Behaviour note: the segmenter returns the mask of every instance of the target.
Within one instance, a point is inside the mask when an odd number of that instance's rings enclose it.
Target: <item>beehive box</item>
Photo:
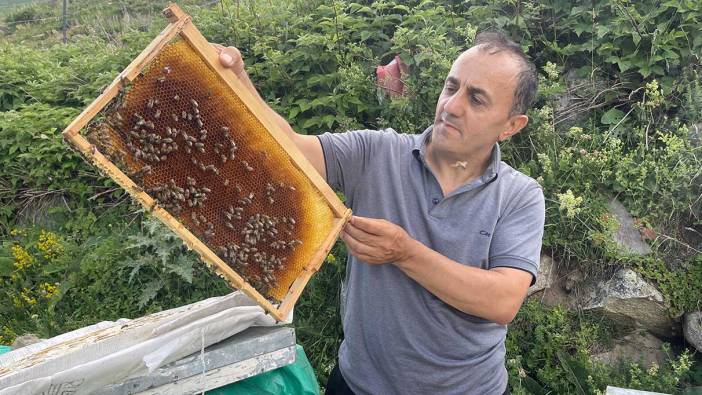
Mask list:
[[[230,70],[221,66],[216,52],[179,7],[171,5],[162,12],[171,22],[161,33],[63,133],[66,140],[89,160],[113,179],[199,253],[206,264],[235,287],[253,298],[277,320],[285,319],[313,273],[319,269],[350,213],[285,133],[269,118],[263,105]]]

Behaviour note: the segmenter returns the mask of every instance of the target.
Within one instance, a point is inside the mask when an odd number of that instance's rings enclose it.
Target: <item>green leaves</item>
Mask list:
[[[621,121],[625,117],[625,113],[620,110],[616,108],[612,108],[606,112],[601,116],[600,122],[605,125],[612,125],[616,124]]]

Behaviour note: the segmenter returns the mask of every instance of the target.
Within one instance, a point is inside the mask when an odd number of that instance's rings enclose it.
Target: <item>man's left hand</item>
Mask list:
[[[386,220],[352,216],[343,231],[341,237],[352,254],[362,261],[371,264],[380,264],[400,262],[409,258],[413,240],[403,228]]]

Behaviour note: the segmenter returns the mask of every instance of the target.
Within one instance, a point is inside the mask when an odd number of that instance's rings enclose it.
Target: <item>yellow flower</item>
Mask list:
[[[52,260],[56,258],[62,254],[64,250],[63,246],[61,245],[59,237],[55,233],[42,230],[39,237],[39,242],[37,243],[37,247],[42,253],[44,257],[48,260]]]
[[[39,288],[41,292],[43,297],[47,299],[51,299],[52,298],[58,294],[58,283],[51,284],[49,283],[43,283],[39,285]]]
[[[11,249],[14,259],[14,265],[17,270],[23,270],[30,266],[34,263],[34,259],[29,253],[26,249],[19,245],[14,245]]]
[[[38,302],[35,298],[30,295],[29,290],[25,289],[22,290],[20,295],[23,300],[29,305],[34,305]]]

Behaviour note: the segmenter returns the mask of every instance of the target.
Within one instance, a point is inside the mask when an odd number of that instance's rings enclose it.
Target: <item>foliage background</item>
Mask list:
[[[673,316],[700,309],[702,282],[701,158],[702,94],[700,71],[702,4],[691,0],[629,2],[598,0],[578,5],[562,0],[546,2],[505,0],[457,1],[281,1],[263,0],[204,2],[180,2],[209,40],[241,48],[250,76],[265,99],[301,133],[391,127],[400,132],[420,133],[432,120],[435,103],[452,60],[484,29],[501,29],[521,44],[540,70],[541,91],[527,130],[502,146],[505,161],[541,182],[548,203],[544,251],[555,258],[561,270],[581,269],[587,276],[605,275],[620,267],[631,267],[659,286]],[[165,3],[128,0],[97,2],[70,1],[66,44],[62,42],[60,8],[47,2],[16,6],[0,2],[0,290],[0,343],[11,343],[15,337],[29,331],[47,337],[102,320],[137,316],[229,292],[178,239],[132,203],[118,187],[87,164],[61,141],[60,132],[165,26],[158,13]],[[530,299],[511,325],[507,341],[510,384],[513,393],[601,393],[608,384],[664,392],[679,392],[702,384],[701,359],[674,342],[667,349],[671,359],[663,366],[647,369],[632,361],[621,366],[602,366],[589,357],[607,348],[613,337],[628,331],[601,317],[547,307]],[[320,272],[307,287],[297,307],[294,327],[322,383],[330,372],[342,334],[337,307],[346,254],[343,245],[337,244]],[[615,195],[633,214],[655,252],[643,258],[624,254],[610,238],[617,225],[605,205]],[[398,53],[410,68],[406,97],[389,99],[375,84],[375,66],[389,62]]]

